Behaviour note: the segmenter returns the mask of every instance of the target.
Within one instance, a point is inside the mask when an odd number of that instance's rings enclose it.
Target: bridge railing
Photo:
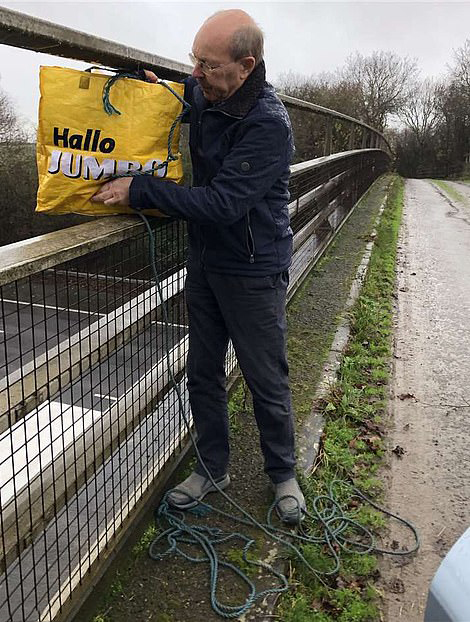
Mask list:
[[[185,223],[171,220],[153,221],[154,247],[138,217],[109,217],[0,248],[0,563],[0,619],[15,622],[70,619],[125,537],[126,532],[187,448],[187,435],[169,372],[171,368],[181,391],[186,414],[190,416],[184,376],[188,337],[183,287],[185,274]],[[289,209],[295,238],[289,289],[289,299],[372,182],[387,169],[390,156],[376,145],[372,148],[352,149],[295,164],[291,168]],[[116,66],[135,67],[138,62],[171,79],[183,75],[187,67],[0,8],[0,32],[3,42],[26,48],[45,50],[69,57]],[[288,102],[309,112],[329,117],[331,112],[313,110],[310,103]],[[155,254],[161,289],[157,289],[150,263],[150,253]],[[227,356],[227,375],[235,373],[236,362],[232,349]],[[169,326],[163,322],[162,304],[168,306]]]
[[[97,37],[0,7],[0,43],[57,56],[115,68],[133,69],[140,67],[154,70],[161,78],[173,80],[182,79],[192,72],[192,66]],[[279,94],[288,109],[294,113],[307,113],[306,119],[315,118],[315,123],[324,126],[322,138],[321,154],[315,151],[315,156],[328,155],[340,151],[369,148],[378,148],[391,153],[391,149],[385,137],[376,129],[357,119],[330,109],[286,95]],[[294,118],[294,132],[304,133],[305,129],[301,122],[297,125]],[[336,148],[336,144],[341,144],[341,148]]]

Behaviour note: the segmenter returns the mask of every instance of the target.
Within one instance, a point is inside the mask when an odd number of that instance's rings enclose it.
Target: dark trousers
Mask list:
[[[284,273],[263,277],[234,276],[207,272],[198,267],[188,266],[186,292],[189,317],[189,351],[187,365],[188,387],[190,402],[198,439],[198,449],[212,476],[218,478],[227,472],[229,458],[229,450],[225,360],[229,338],[233,344],[241,370],[253,397],[254,412],[260,435],[260,441],[265,463],[265,471],[274,483],[279,483],[294,476],[295,459],[294,444],[294,427],[288,378],[288,366],[286,356],[286,322],[285,309],[288,274]],[[203,468],[198,464],[196,471],[205,476]]]

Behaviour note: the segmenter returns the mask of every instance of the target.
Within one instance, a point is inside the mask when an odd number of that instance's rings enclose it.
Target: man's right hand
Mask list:
[[[158,78],[156,74],[153,71],[145,69],[143,70],[146,77],[146,81],[153,83],[157,83],[159,79]]]

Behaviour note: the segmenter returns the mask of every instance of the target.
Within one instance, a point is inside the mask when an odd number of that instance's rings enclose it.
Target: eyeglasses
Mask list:
[[[189,58],[194,67],[198,66],[203,73],[207,75],[218,69],[238,61],[231,61],[227,63],[216,65],[211,65],[205,61],[199,59],[191,53],[188,54]]]

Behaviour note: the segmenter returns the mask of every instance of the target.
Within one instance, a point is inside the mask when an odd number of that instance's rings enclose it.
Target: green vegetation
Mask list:
[[[225,560],[231,563],[237,567],[249,577],[253,578],[259,573],[260,567],[255,564],[261,561],[259,555],[259,548],[255,543],[254,547],[248,550],[245,557],[242,548],[231,548],[225,552],[224,556]],[[255,563],[248,563],[253,562]]]
[[[403,200],[403,181],[396,176],[390,189],[386,206],[380,223],[365,282],[359,298],[351,314],[351,338],[340,368],[337,381],[322,406],[325,424],[322,440],[322,446],[314,475],[305,482],[308,506],[312,507],[313,498],[326,492],[334,479],[352,479],[357,487],[373,498],[381,495],[381,483],[376,475],[384,457],[383,439],[384,431],[383,419],[386,405],[386,390],[391,352],[392,304],[395,279],[396,250]],[[341,567],[339,573],[320,581],[294,560],[292,581],[297,585],[283,600],[280,607],[280,617],[285,622],[371,622],[379,619],[378,593],[373,584],[376,562],[375,556],[341,552]],[[374,532],[385,525],[384,517],[377,511],[361,503],[345,488],[337,491],[339,497],[353,518]],[[332,560],[325,546],[305,545],[302,551],[314,567],[320,571],[332,568]]]
[[[245,413],[247,410],[248,389],[244,379],[240,376],[234,383],[230,392],[230,397],[228,403],[228,410],[230,429],[231,434],[235,436],[240,432],[240,420],[236,417],[241,413]]]
[[[468,206],[469,204],[467,198],[459,192],[452,186],[444,181],[440,180],[433,180],[433,183],[443,190],[449,197],[462,204]]]
[[[142,536],[136,545],[132,548],[132,552],[135,557],[137,557],[145,553],[146,555],[150,545],[156,538],[160,531],[155,523],[150,523]]]

